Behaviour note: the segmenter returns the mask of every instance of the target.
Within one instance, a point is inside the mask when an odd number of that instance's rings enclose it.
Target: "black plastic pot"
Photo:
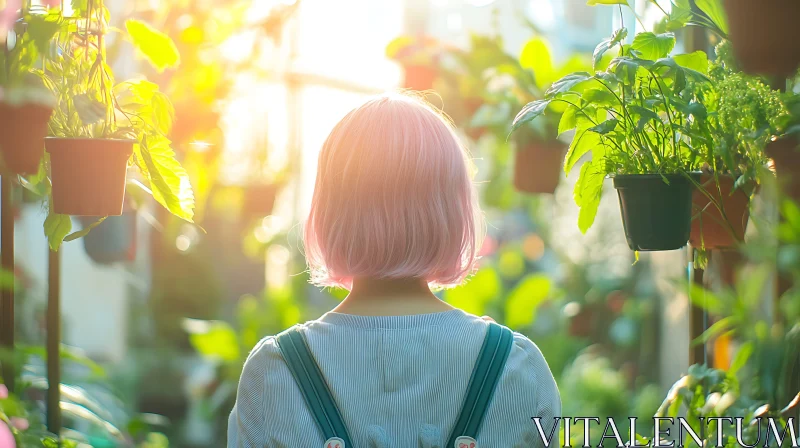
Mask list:
[[[629,247],[635,251],[662,251],[680,249],[687,244],[691,232],[692,200],[693,184],[683,174],[658,175],[654,173],[644,175],[618,175],[613,178],[614,186],[618,193],[625,234]]]
[[[117,262],[134,261],[136,254],[136,211],[132,210],[125,210],[121,216],[109,216],[100,224],[83,237],[84,248],[86,253],[97,264],[109,264]],[[85,225],[89,225],[94,222],[95,218],[80,217],[80,221]]]

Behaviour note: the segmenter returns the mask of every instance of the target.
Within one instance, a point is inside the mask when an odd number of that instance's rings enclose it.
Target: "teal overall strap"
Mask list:
[[[490,403],[500,377],[503,371],[513,343],[513,333],[507,328],[495,323],[490,323],[480,352],[476,361],[460,413],[452,432],[445,447],[450,448],[454,447],[457,439],[461,437],[477,438],[486,411]]]
[[[304,337],[296,325],[284,331],[276,337],[277,342],[282,355],[304,397],[307,405],[323,434],[325,439],[340,438],[344,443],[344,448],[352,448],[351,440],[340,413],[318,366],[311,353]]]

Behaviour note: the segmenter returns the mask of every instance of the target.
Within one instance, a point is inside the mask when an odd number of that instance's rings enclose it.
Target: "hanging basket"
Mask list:
[[[244,218],[248,220],[258,218],[262,218],[270,215],[273,211],[275,200],[279,187],[277,184],[253,184],[245,187],[242,211]]]
[[[47,134],[48,123],[53,110],[49,107],[35,104],[28,104],[21,106],[15,106],[0,102],[0,151],[6,169],[16,174],[34,173],[38,172],[40,162],[44,152],[44,139]]]
[[[109,264],[117,262],[134,261],[136,256],[136,248],[137,216],[135,210],[125,210],[121,216],[109,216],[82,238],[86,254],[95,262],[99,264]],[[81,216],[80,220],[84,226],[91,225],[96,219]]]
[[[50,157],[54,213],[83,216],[118,216],[122,214],[125,191],[127,163],[133,151],[134,140],[47,137],[44,142]]]
[[[700,189],[694,189],[692,196],[693,205],[690,243],[694,248],[717,249],[734,247],[738,242],[743,241],[745,232],[749,219],[749,207],[750,199],[743,189],[734,190],[735,178],[729,175],[719,175],[719,189],[713,174],[705,173],[701,175],[700,182],[704,189],[713,196],[715,200],[721,202],[728,222],[724,219],[720,211]]]
[[[691,227],[692,197],[693,185],[683,174],[660,175],[656,174],[644,174],[642,175],[618,175],[613,178],[614,186],[618,193],[624,228],[629,247],[635,251],[662,251],[679,249],[685,246],[689,240]],[[670,184],[664,182],[665,177]]]
[[[419,91],[432,90],[434,82],[438,75],[438,71],[434,67],[427,65],[403,65],[404,73],[404,88]]]
[[[754,74],[774,75],[783,78],[789,77],[797,68],[800,61],[800,27],[797,22],[800,17],[800,3],[796,0],[727,0],[723,2],[726,9],[730,30],[729,34],[736,56],[744,71]]]
[[[551,142],[534,142],[519,147],[515,152],[514,177],[514,186],[519,192],[534,194],[553,194],[561,178],[562,166],[567,147],[559,141]]]
[[[795,137],[786,137],[770,142],[765,149],[766,155],[771,158],[778,181],[787,195],[795,201],[800,200],[800,145]]]

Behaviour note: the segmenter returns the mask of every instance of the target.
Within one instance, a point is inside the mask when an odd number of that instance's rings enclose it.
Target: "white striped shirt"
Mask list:
[[[360,316],[330,312],[303,325],[304,335],[341,412],[355,448],[443,448],[457,417],[488,323],[459,309],[437,313],[405,316]],[[283,361],[274,337],[267,337],[257,344],[245,363],[238,389],[236,404],[229,417],[228,448],[246,448],[323,447],[324,440],[288,368]],[[548,433],[555,417],[560,415],[561,405],[555,381],[539,349],[525,336],[514,332],[514,344],[477,439],[478,447],[507,448],[543,446],[531,417],[541,417],[544,430]]]

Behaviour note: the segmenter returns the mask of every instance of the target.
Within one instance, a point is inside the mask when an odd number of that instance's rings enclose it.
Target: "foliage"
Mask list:
[[[716,47],[717,59],[710,64],[709,75],[714,82],[707,93],[707,104],[709,104],[709,118],[706,130],[706,137],[711,142],[706,162],[714,172],[734,175],[737,179],[736,187],[757,182],[760,169],[768,160],[763,150],[772,137],[779,134],[787,118],[788,112],[782,100],[780,92],[770,87],[760,78],[745,74],[737,69],[732,53],[729,41],[723,41]]]
[[[627,174],[660,174],[687,173],[701,167],[703,149],[707,144],[700,132],[708,118],[701,89],[710,81],[701,68],[705,53],[667,57],[676,42],[673,34],[639,33],[630,46],[620,41],[612,46],[603,41],[595,53],[619,47],[618,57],[614,58],[606,71],[572,73],[554,82],[542,99],[527,104],[516,116],[512,125],[512,131],[544,115],[551,105],[561,103],[567,107],[559,122],[559,132],[574,130],[575,134],[565,160],[564,170],[568,175],[584,156],[591,152],[593,159],[583,164],[575,189],[575,201],[580,208],[579,227],[583,233],[593,224],[602,193],[602,183],[606,175]],[[627,34],[620,29],[614,36]]]
[[[42,69],[35,71],[57,98],[58,103],[49,125],[50,135],[57,137],[115,138],[130,139],[135,142],[132,159],[148,182],[154,198],[174,215],[191,222],[193,217],[194,200],[188,175],[177,160],[167,137],[172,125],[174,110],[169,100],[153,83],[142,80],[131,80],[114,85],[114,76],[105,59],[103,32],[107,25],[107,10],[102,6],[86,10],[85,28],[79,27],[77,22],[62,18],[63,25],[56,37],[56,53],[45,57]],[[137,31],[131,37],[138,49],[153,58],[164,51],[164,36],[153,37],[142,30],[138,22],[129,27]],[[70,219],[49,214],[45,229],[52,249],[57,249],[71,227]],[[82,37],[84,45],[74,44],[75,37]]]
[[[677,381],[672,387],[656,413],[656,417],[672,417],[683,416],[700,439],[702,446],[722,446],[729,448],[742,446],[736,439],[734,428],[730,424],[723,427],[723,440],[717,440],[717,426],[722,423],[715,420],[704,421],[700,418],[718,417],[723,416],[733,418],[741,417],[743,421],[742,442],[752,446],[762,440],[766,446],[766,435],[773,435],[768,429],[766,421],[756,424],[756,418],[774,417],[779,428],[785,427],[786,421],[782,418],[787,416],[793,406],[775,407],[747,394],[740,383],[737,369],[746,362],[750,352],[740,351],[740,356],[734,361],[734,365],[727,372],[700,365],[694,365],[689,368],[688,374]],[[687,446],[698,446],[688,431],[683,442]]]
[[[51,12],[37,10],[27,11],[22,19],[25,25],[9,32],[8,40],[5,45],[7,51],[0,52],[0,67],[5,67],[0,72],[0,100],[6,103],[15,104],[35,103],[51,107],[55,105],[53,96],[31,72],[40,56],[48,52],[50,41],[61,25],[61,19],[59,15]]]

